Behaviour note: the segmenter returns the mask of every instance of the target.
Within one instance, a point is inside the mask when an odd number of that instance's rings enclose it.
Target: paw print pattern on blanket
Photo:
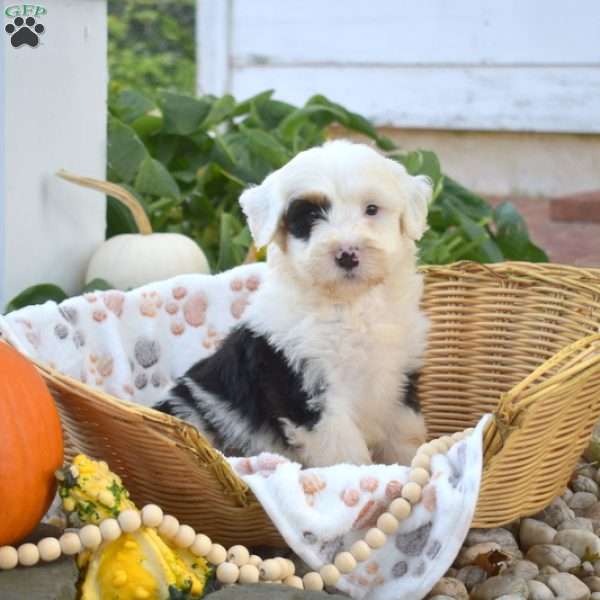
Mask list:
[[[45,363],[54,362],[60,371],[126,399],[152,407],[173,379],[180,376],[195,362],[213,352],[225,336],[243,318],[252,302],[252,295],[264,279],[266,266],[262,264],[246,265],[215,276],[183,276],[128,292],[98,292],[65,301],[59,305],[51,302],[0,316],[0,335],[26,353]],[[316,571],[339,550],[349,550],[354,542],[362,538],[391,501],[401,496],[410,469],[396,465],[338,466],[303,471],[301,466],[275,454],[264,454],[257,457],[228,459],[262,504],[290,547]],[[339,581],[338,588],[358,600],[414,600],[424,597],[452,563],[468,531],[478,495],[482,464],[481,433],[486,421],[481,422],[474,436],[455,445],[447,456],[435,455],[432,460],[432,480],[423,488],[422,499],[381,548],[372,551],[368,559]],[[188,316],[196,326],[186,320],[185,307],[191,298],[198,298],[192,311],[188,303]]]

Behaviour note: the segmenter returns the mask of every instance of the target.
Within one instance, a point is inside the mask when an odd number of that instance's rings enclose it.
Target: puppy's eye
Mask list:
[[[365,212],[365,214],[369,216],[374,216],[378,213],[379,209],[378,205],[370,204],[366,207]]]

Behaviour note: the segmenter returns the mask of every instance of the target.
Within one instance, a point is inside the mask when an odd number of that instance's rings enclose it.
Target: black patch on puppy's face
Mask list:
[[[304,241],[308,241],[313,228],[318,221],[327,219],[327,214],[331,207],[330,202],[324,197],[320,196],[297,198],[291,202],[287,210],[284,221],[287,230],[292,236]]]

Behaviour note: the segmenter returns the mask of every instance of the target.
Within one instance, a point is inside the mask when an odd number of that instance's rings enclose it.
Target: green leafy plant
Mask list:
[[[507,203],[494,210],[485,200],[444,175],[436,155],[428,150],[402,154],[390,139],[381,136],[367,119],[320,95],[314,96],[301,108],[273,99],[273,92],[266,91],[238,104],[232,96],[196,98],[171,92],[161,92],[154,100],[134,90],[125,90],[111,101],[108,144],[109,179],[127,186],[144,204],[155,231],[174,231],[187,234],[198,242],[208,256],[213,269],[219,271],[235,266],[243,260],[251,241],[237,202],[240,192],[249,184],[260,182],[267,174],[283,165],[299,152],[326,140],[331,125],[338,125],[353,133],[366,137],[389,156],[403,163],[411,174],[427,174],[434,183],[435,195],[430,207],[429,230],[420,245],[421,263],[441,264],[463,259],[486,262],[507,260],[547,261],[546,255],[530,241],[525,223],[513,206]],[[107,236],[136,230],[126,210],[109,200]]]
[[[110,89],[112,93],[133,86],[151,94],[156,89],[171,89],[193,94],[195,83],[195,0],[108,0],[108,58],[110,78]]]
[[[258,183],[301,151],[325,141],[334,124],[366,138],[390,157],[402,163],[411,174],[426,174],[434,184],[434,194],[429,211],[429,228],[420,243],[420,263],[425,264],[443,264],[460,260],[495,262],[506,260],[547,261],[547,255],[530,240],[525,222],[511,203],[504,203],[494,209],[484,199],[443,174],[438,158],[433,152],[424,150],[402,154],[391,140],[381,135],[368,120],[321,95],[314,96],[300,108],[273,98],[273,91],[266,91],[239,103],[230,94],[219,98],[212,96],[195,97],[164,90],[152,97],[137,90],[126,89],[112,95],[109,103],[107,177],[129,189],[140,201],[150,218],[153,230],[182,233],[194,239],[204,251],[214,272],[225,270],[243,262],[251,245],[251,239],[238,203],[239,195],[247,185]],[[138,230],[129,210],[109,196],[107,206],[107,237]],[[25,291],[8,304],[11,310],[27,304],[62,297],[63,290],[44,284]]]

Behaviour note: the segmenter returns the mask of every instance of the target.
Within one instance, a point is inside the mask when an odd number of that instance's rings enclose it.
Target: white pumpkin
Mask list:
[[[117,199],[129,208],[137,225],[139,233],[117,235],[105,241],[94,253],[89,263],[86,275],[86,283],[96,279],[106,280],[117,289],[126,290],[179,275],[193,273],[210,273],[210,268],[205,255],[198,245],[190,238],[182,234],[170,233],[153,233],[150,222],[143,208],[134,196],[125,189],[115,184],[90,178],[75,176],[60,170],[59,176],[74,183],[101,191]]]

